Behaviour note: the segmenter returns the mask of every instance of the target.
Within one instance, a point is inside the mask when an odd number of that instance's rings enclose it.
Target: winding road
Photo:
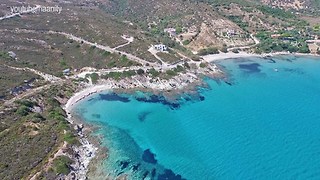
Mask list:
[[[63,32],[49,31],[48,32],[48,33],[53,34],[58,34],[63,35],[67,38],[78,42],[81,43],[88,44],[86,45],[94,46],[99,49],[110,52],[115,53],[120,53],[118,54],[124,55],[129,59],[137,62],[145,66],[148,64],[151,66],[158,66],[158,64],[157,63],[153,63],[142,59],[134,55],[127,53],[126,52],[115,49],[108,46],[103,45],[91,42],[79,37],[73,35],[68,33]]]
[[[250,34],[250,37],[254,40],[255,44],[246,46],[235,47],[229,48],[228,47],[227,51],[240,50],[250,49],[251,48],[256,46],[260,43],[259,39],[253,36],[253,34]]]

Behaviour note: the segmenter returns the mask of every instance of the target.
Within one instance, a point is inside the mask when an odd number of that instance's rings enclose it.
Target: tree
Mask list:
[[[310,53],[310,52],[309,48],[307,44],[306,44],[302,46],[301,46],[298,51],[300,53]]]
[[[141,75],[145,73],[143,69],[138,69],[137,72],[138,75]]]
[[[177,74],[175,71],[171,70],[167,70],[166,73],[167,75],[172,76],[176,76]]]
[[[214,47],[209,47],[211,48],[203,49],[199,50],[198,54],[201,56],[211,54],[218,54],[219,53],[218,49]]]
[[[184,45],[186,45],[190,44],[191,41],[189,40],[185,40],[181,43]]]
[[[70,166],[73,162],[69,157],[65,156],[60,156],[56,158],[53,162],[53,167],[54,171],[58,174],[62,174],[67,175],[70,171]]]
[[[207,64],[205,63],[200,63],[200,67],[203,68],[207,67]]]
[[[183,30],[182,29],[180,26],[177,26],[176,29],[176,33],[178,34],[182,33]]]
[[[20,106],[17,110],[16,113],[21,116],[25,116],[28,115],[28,114],[30,111],[28,107],[24,105]]]
[[[283,51],[282,45],[281,47],[279,44],[277,44],[273,43],[271,47],[272,50],[279,52]]]
[[[99,78],[99,75],[96,73],[92,73],[91,75],[90,73],[90,77],[91,79],[93,84],[96,84]]]
[[[288,50],[290,53],[295,52],[299,51],[298,50],[298,48],[294,46],[290,45],[288,48]]]

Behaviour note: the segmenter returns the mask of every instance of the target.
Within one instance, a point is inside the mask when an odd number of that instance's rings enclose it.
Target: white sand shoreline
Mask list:
[[[261,57],[261,58],[269,56],[285,55],[302,56],[311,56],[320,57],[320,55],[308,53],[309,54],[299,53],[281,52],[272,53],[256,54],[244,52],[235,53],[229,52],[228,53],[210,54],[211,55],[202,56],[203,59],[207,62],[213,62],[218,60],[242,58],[251,57]]]
[[[87,97],[92,94],[107,90],[110,90],[114,88],[112,85],[106,84],[105,85],[101,85],[91,86],[84,89],[79,92],[78,92],[71,97],[67,102],[64,108],[68,115],[68,118],[72,118],[70,117],[69,117],[71,113],[73,106],[81,100]]]

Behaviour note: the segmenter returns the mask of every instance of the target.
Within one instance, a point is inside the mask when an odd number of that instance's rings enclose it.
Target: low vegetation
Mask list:
[[[268,52],[266,53],[273,52],[277,52],[286,51],[293,52],[306,53],[310,53],[310,51],[306,42],[306,41],[308,37],[299,35],[299,32],[295,31],[279,31],[279,32],[273,35],[271,33],[265,32],[258,32],[257,36],[261,41],[256,50],[257,53]],[[271,37],[274,36],[276,37]]]
[[[211,48],[203,49],[198,52],[198,55],[202,56],[212,54],[218,54],[219,52],[220,51],[216,48],[212,48],[214,47]]]
[[[12,108],[4,110],[1,106],[0,142],[1,149],[0,154],[1,161],[0,162],[0,176],[3,179],[17,179],[26,178],[33,172],[37,172],[42,170],[42,166],[44,166],[49,158],[64,141],[66,141],[71,144],[77,144],[77,141],[69,124],[65,119],[66,115],[57,98],[61,98],[66,97],[65,93],[73,90],[66,86],[53,86],[48,90],[22,100],[16,101]],[[68,172],[66,166],[60,164],[70,164],[70,161],[62,160],[58,160],[54,169],[59,174]]]
[[[65,175],[69,174],[70,170],[70,166],[72,163],[73,162],[69,157],[65,156],[60,156],[56,158],[53,162],[53,168],[52,166],[53,171],[57,174],[61,174]]]

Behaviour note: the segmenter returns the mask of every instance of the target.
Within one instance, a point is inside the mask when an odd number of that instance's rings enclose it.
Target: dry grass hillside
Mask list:
[[[204,48],[211,47],[211,46],[220,48],[224,45],[231,46],[240,46],[252,44],[254,42],[249,37],[247,32],[242,29],[239,25],[220,14],[216,9],[207,2],[178,0],[172,1],[167,0],[159,1],[153,1],[141,0],[137,1],[129,0],[125,0],[121,1],[111,1],[104,6],[107,12],[111,13],[138,24],[146,29],[150,29],[155,28],[162,33],[165,28],[171,28],[182,29],[182,32],[179,32],[176,40],[180,42],[186,41],[190,41],[187,46],[190,50],[197,51]]]
[[[287,9],[293,9],[298,10],[305,9],[309,9],[316,8],[314,7],[320,5],[320,2],[316,0],[261,0],[262,2],[262,3],[276,7],[279,7]]]

